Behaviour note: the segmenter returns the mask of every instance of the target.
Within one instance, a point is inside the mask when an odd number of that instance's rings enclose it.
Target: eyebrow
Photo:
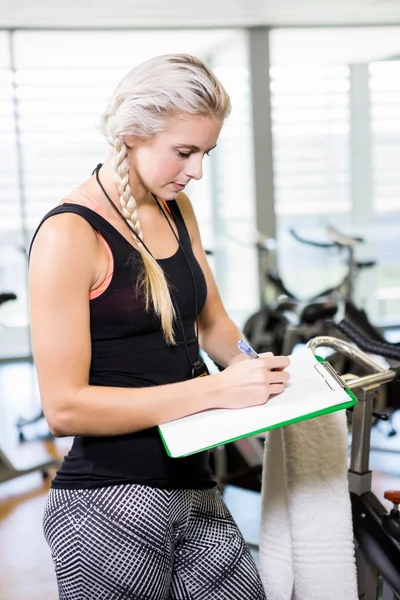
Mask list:
[[[179,144],[178,143],[177,148],[186,148],[190,149],[193,152],[199,152],[202,150],[198,147],[190,144]],[[205,151],[208,152],[209,152],[214,149],[217,145],[216,143],[215,145],[207,150]]]

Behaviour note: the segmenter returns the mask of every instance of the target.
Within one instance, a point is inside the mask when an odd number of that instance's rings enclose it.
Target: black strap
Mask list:
[[[195,277],[189,260],[182,245],[171,224],[166,214],[164,209],[159,201],[153,193],[152,196],[156,202],[160,210],[163,214],[173,234],[176,239],[188,265],[191,275],[193,283],[195,295],[195,299],[196,329],[195,334],[198,343],[198,302],[197,287]],[[198,354],[200,350],[199,343],[198,344]]]
[[[95,174],[97,182],[102,190],[105,196],[115,211],[122,220],[131,233],[137,238],[138,242],[143,245],[143,246],[153,259],[156,260],[150,251],[135,230],[129,225],[127,221],[118,209],[110,197],[100,181],[99,176],[99,171],[102,166],[102,163],[99,163],[91,174]]]
[[[160,209],[173,233],[184,256],[190,270],[194,286],[195,296],[196,328],[195,335],[197,343],[197,354],[199,357],[200,351],[198,336],[198,312],[197,289],[196,283],[193,271],[187,256],[178,237],[175,232],[164,210],[155,195],[151,194]],[[102,190],[105,196],[116,212],[128,228],[130,232],[134,234],[138,240],[154,260],[156,260],[148,248],[133,228],[131,228],[127,221],[118,209],[101,183],[99,177],[99,172],[103,164],[99,163],[94,170],[92,174],[95,174],[97,182]],[[194,374],[195,370],[201,362],[198,359],[193,363],[191,359],[184,330],[184,327],[178,306],[174,296],[171,290],[169,290],[175,309],[178,318],[178,322],[181,330],[186,354],[190,365],[192,369],[192,376],[196,376]]]

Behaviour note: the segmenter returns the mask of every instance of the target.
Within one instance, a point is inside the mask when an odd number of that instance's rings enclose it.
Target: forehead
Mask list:
[[[221,129],[222,125],[221,121],[209,116],[185,116],[181,117],[175,117],[171,119],[167,130],[160,135],[165,140],[181,146],[195,146],[200,149],[207,149],[215,145]]]

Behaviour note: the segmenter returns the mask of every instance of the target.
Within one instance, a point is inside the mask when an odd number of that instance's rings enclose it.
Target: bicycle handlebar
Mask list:
[[[333,242],[334,243],[340,246],[347,247],[351,247],[359,243],[363,243],[365,242],[364,238],[357,236],[348,236],[339,231],[336,227],[332,226],[328,226],[326,229],[328,235]]]
[[[386,342],[380,342],[366,338],[360,330],[353,325],[343,319],[336,325],[337,329],[343,333],[350,340],[357,344],[357,346],[366,352],[368,352],[382,356],[382,357],[395,360],[400,362],[400,347]]]
[[[320,248],[333,248],[338,246],[338,244],[333,242],[318,242],[301,237],[293,228],[290,228],[289,230],[291,234],[295,239],[301,243],[312,246]]]
[[[338,229],[333,226],[328,226],[326,230],[328,237],[332,240],[329,242],[320,242],[304,238],[297,233],[292,227],[289,230],[292,236],[301,243],[320,248],[333,248],[337,247],[350,249],[357,244],[365,242],[364,238],[355,236],[347,236],[339,231]]]
[[[346,383],[349,388],[353,390],[365,389],[371,386],[376,386],[396,380],[400,377],[400,368],[385,369],[362,350],[356,347],[344,340],[329,336],[319,336],[310,340],[307,345],[315,354],[318,347],[329,347],[344,355],[363,367],[368,374],[360,377],[356,377],[350,381]],[[364,347],[368,346],[370,352],[370,341],[360,333],[357,337],[358,341],[362,341]],[[385,343],[381,345],[384,346],[383,350],[393,349],[393,344]],[[380,351],[378,354],[383,355]]]

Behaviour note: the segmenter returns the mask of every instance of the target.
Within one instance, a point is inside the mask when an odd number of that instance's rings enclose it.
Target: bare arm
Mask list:
[[[88,294],[97,279],[100,247],[97,236],[89,225],[77,215],[63,214],[50,218],[41,228],[33,246],[30,267],[30,292],[32,339],[43,408],[51,430],[56,436],[77,435],[118,435],[145,429],[204,409],[219,407],[233,408],[263,403],[271,393],[282,391],[286,375],[279,375],[271,370],[279,365],[266,361],[249,361],[245,368],[230,367],[235,371],[204,378],[150,388],[133,389],[93,386],[88,383],[91,355],[89,308]]]
[[[191,238],[192,248],[205,276],[208,290],[206,303],[199,317],[199,337],[201,348],[218,364],[225,367],[237,361],[247,359],[244,355],[240,354],[237,344],[240,339],[245,339],[244,335],[227,314],[222,302],[218,289],[203,248],[196,218],[189,199],[184,193],[179,193],[179,205]]]

